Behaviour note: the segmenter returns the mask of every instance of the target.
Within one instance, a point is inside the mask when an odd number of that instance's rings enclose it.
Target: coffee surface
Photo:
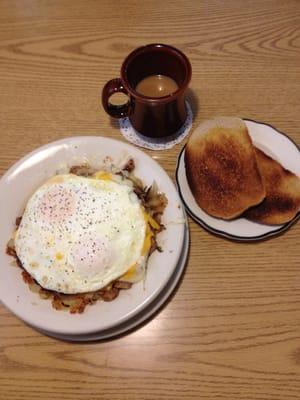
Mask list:
[[[136,87],[136,91],[140,94],[149,97],[157,98],[169,95],[175,92],[178,88],[177,83],[171,78],[167,76],[163,75],[152,75],[145,78],[138,83]]]

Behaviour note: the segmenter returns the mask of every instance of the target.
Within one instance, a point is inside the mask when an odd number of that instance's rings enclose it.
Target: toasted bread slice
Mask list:
[[[300,178],[284,168],[277,162],[260,150],[255,148],[259,169],[263,179],[264,184],[266,188],[266,197],[261,203],[248,209],[244,214],[247,219],[261,223],[274,225],[279,224],[283,224],[293,219],[300,210]]]
[[[205,121],[193,132],[187,144],[185,152],[185,162],[187,179],[191,190],[197,203],[204,211],[213,216],[225,219],[231,219],[240,215],[248,208],[261,202],[265,196],[265,190],[257,164],[254,147],[245,124],[242,119],[231,117],[220,117],[211,120]]]

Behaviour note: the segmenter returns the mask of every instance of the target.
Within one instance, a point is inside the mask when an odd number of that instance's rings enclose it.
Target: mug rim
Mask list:
[[[122,82],[125,88],[130,95],[136,98],[141,102],[146,103],[158,104],[170,102],[174,100],[178,97],[185,92],[190,82],[192,74],[192,69],[191,64],[189,60],[185,54],[178,49],[173,46],[160,43],[151,43],[137,48],[130,53],[125,59],[121,67],[121,73],[120,73]],[[138,55],[152,49],[163,49],[162,50],[167,49],[181,60],[185,67],[186,71],[186,75],[184,81],[176,91],[169,95],[161,97],[153,97],[145,96],[137,92],[130,84],[127,78],[127,68],[132,59]]]

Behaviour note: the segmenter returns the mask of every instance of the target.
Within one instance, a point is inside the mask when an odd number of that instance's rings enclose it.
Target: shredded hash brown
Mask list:
[[[38,293],[41,299],[50,299],[53,307],[57,310],[67,310],[71,313],[83,313],[87,305],[93,304],[99,300],[102,300],[107,302],[112,301],[117,298],[121,290],[127,290],[131,288],[132,283],[120,280],[115,280],[105,287],[99,290],[93,292],[74,294],[65,294],[43,288],[40,284],[36,282],[24,268],[16,253],[12,238],[7,245],[6,253],[15,258],[17,264],[22,270],[22,277],[24,281],[29,287],[31,291]],[[130,159],[121,170],[117,173],[127,179],[131,180],[133,183],[134,190],[148,214],[157,222],[160,228],[154,231],[149,256],[156,250],[163,251],[158,245],[155,236],[165,228],[161,222],[161,218],[167,203],[167,199],[165,195],[159,192],[156,183],[149,187],[145,187],[140,179],[134,176],[133,173],[135,166],[134,160]],[[70,167],[69,173],[85,177],[91,176],[97,171],[87,165],[79,165]],[[22,217],[16,218],[16,229],[20,224]]]

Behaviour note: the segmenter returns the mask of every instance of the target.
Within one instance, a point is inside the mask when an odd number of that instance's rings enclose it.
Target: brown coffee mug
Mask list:
[[[102,104],[105,110],[111,117],[118,118],[128,117],[134,129],[144,136],[156,138],[162,138],[173,134],[179,130],[186,120],[187,112],[185,101],[185,93],[191,78],[192,71],[190,62],[186,56],[179,50],[171,46],[163,44],[150,44],[138,48],[128,55],[121,67],[121,78],[115,78],[106,83],[102,92]],[[163,97],[151,97],[145,96],[139,93],[135,89],[139,82],[145,78],[154,75],[163,75],[173,79],[176,83],[178,88],[175,92]],[[113,94],[118,92],[125,93],[129,98],[127,103],[121,106],[110,104],[109,99]]]

